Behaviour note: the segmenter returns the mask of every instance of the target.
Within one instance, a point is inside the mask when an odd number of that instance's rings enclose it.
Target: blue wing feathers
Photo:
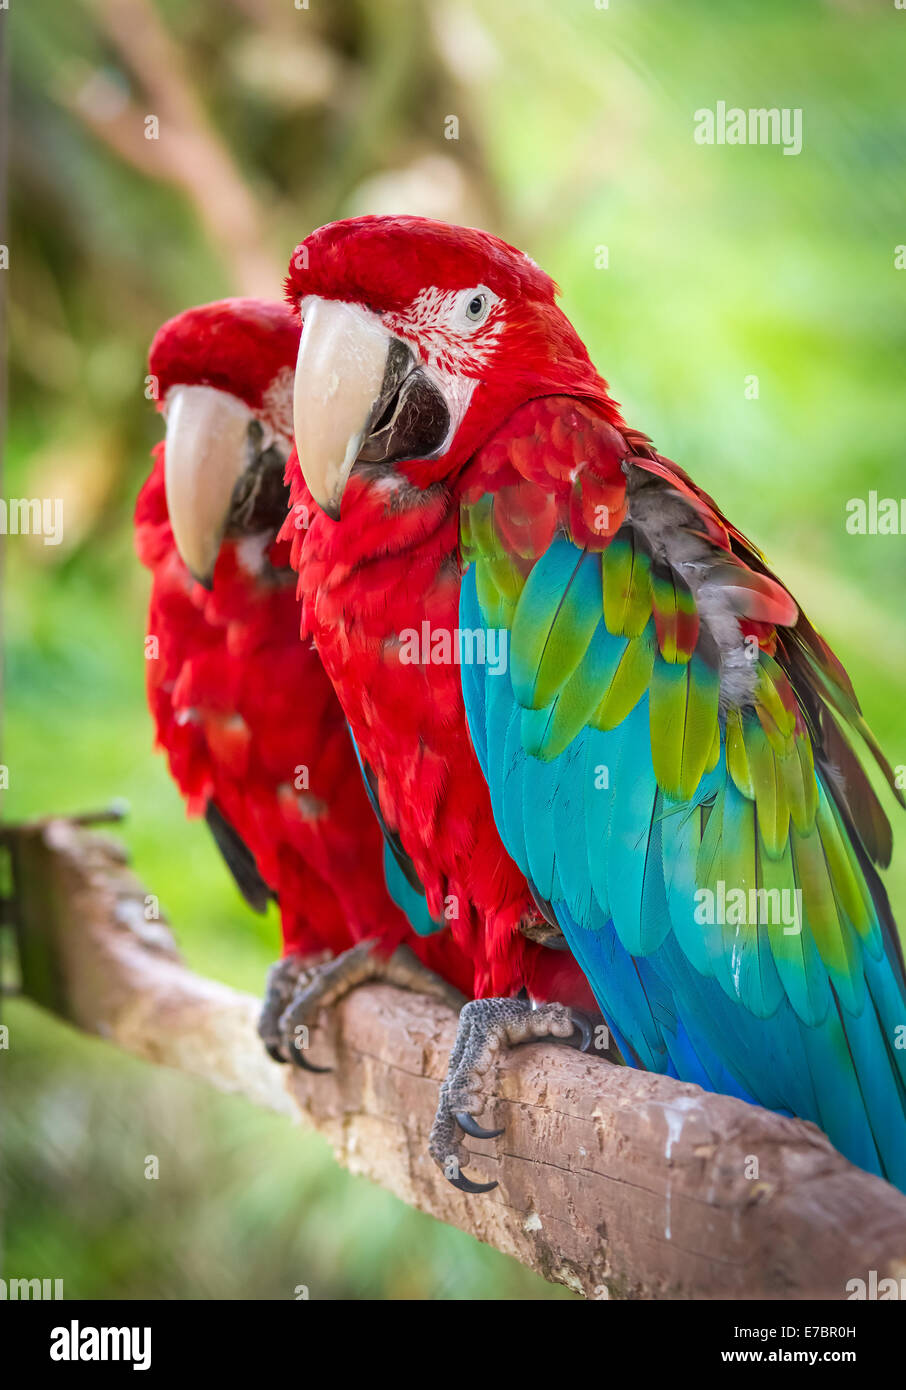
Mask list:
[[[696,889],[723,876],[765,887],[794,881],[791,854],[769,857],[751,833],[752,802],[741,796],[728,775],[723,739],[716,767],[704,775],[691,802],[677,805],[659,790],[652,761],[647,695],[617,728],[602,731],[586,725],[561,752],[545,759],[525,750],[540,745],[552,708],[525,709],[539,694],[530,658],[538,637],[529,624],[514,633],[511,671],[499,675],[479,666],[463,669],[463,690],[471,735],[490,790],[495,821],[507,849],[542,897],[550,901],[571,951],[588,979],[609,1027],[627,1062],[816,1122],[851,1160],[906,1187],[906,1000],[898,961],[877,954],[877,932],[861,946],[865,991],[836,994],[820,964],[811,932],[774,939],[765,925],[734,931],[695,920]],[[533,618],[552,629],[560,603],[579,599],[589,576],[571,545],[560,537],[531,573]],[[461,622],[473,628],[483,625],[473,566],[462,579]],[[593,665],[602,669],[626,640],[595,631]]]

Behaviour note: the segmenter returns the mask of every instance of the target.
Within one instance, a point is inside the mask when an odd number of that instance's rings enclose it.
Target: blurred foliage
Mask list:
[[[763,549],[848,666],[870,721],[895,764],[906,763],[900,689],[906,678],[903,537],[846,534],[848,498],[902,493],[906,272],[894,269],[895,246],[904,243],[906,13],[883,0],[616,1],[548,0],[351,0],[297,10],[287,1],[32,0],[1,19],[12,28],[11,354],[6,496],[63,496],[67,531],[60,548],[18,537],[6,547],[7,816],[84,809],[122,794],[133,807],[125,832],[139,874],[161,894],[192,966],[258,993],[278,943],[277,922],[246,913],[199,824],[189,824],[150,739],[143,694],[142,643],[146,578],[131,555],[130,510],[160,426],[143,395],[146,345],[160,321],[190,304],[253,287],[276,294],[292,246],[320,221],[357,211],[413,211],[484,225],[524,247],[560,281],[565,305],[632,421],[689,470]],[[15,1003],[5,1081],[6,1273],[64,1277],[69,1296],[290,1297],[301,1282],[317,1297],[558,1297],[514,1264],[338,1171],[319,1140],[291,1132],[283,1121],[119,1057]],[[694,111],[716,104],[802,107],[804,148],[795,158],[774,147],[701,147],[692,141]],[[895,908],[906,919],[906,853],[886,876]],[[162,1156],[161,1180],[142,1178],[144,1154]],[[160,116],[160,140],[144,141],[145,115]],[[444,138],[450,114],[459,120],[459,140]],[[759,377],[758,399],[745,396],[748,376]]]

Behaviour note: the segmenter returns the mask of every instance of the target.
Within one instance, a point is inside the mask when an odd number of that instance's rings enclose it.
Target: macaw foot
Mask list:
[[[269,1055],[278,1063],[286,1063],[288,1059],[283,1046],[283,1035],[280,1023],[282,1016],[298,993],[302,993],[313,981],[317,973],[331,958],[325,955],[321,961],[313,961],[311,957],[288,955],[273,964],[268,973],[264,998],[257,1026],[259,1035]]]
[[[466,1176],[462,1170],[470,1157],[461,1142],[460,1131],[476,1138],[492,1138],[505,1133],[503,1129],[485,1129],[474,1120],[487,1104],[486,1083],[503,1049],[531,1041],[562,1040],[587,1051],[593,1041],[590,1021],[578,1011],[553,1002],[536,1007],[527,999],[490,998],[471,1001],[460,1012],[457,1036],[450,1057],[446,1079],[442,1083],[436,1115],[429,1138],[429,1153],[452,1185],[467,1193],[481,1193],[495,1189],[497,1182],[478,1183]]]
[[[298,956],[287,956],[270,969],[258,1030],[269,1056],[280,1063],[290,1061],[308,1072],[323,1073],[332,1069],[313,1064],[306,1058],[310,1035],[320,1011],[333,1005],[359,985],[378,981],[436,997],[455,1009],[461,1008],[463,996],[421,963],[408,946],[400,946],[388,957],[375,953],[376,942],[369,940],[360,943],[337,956],[313,963]]]

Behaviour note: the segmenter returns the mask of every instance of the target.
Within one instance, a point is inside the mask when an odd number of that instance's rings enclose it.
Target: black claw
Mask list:
[[[447,1179],[455,1188],[466,1193],[473,1194],[479,1194],[489,1192],[498,1186],[497,1181],[482,1183],[476,1182],[461,1174],[454,1178],[452,1177]]]
[[[591,1024],[585,1014],[578,1010],[570,1009],[570,1017],[574,1028],[580,1035],[579,1050],[587,1052],[591,1046],[593,1039]]]
[[[303,1050],[297,1047],[293,1046],[289,1049],[289,1054],[292,1061],[297,1067],[308,1072],[318,1074],[323,1074],[331,1072],[334,1068],[318,1066],[310,1062],[305,1058]]]
[[[466,1112],[455,1112],[455,1118],[461,1129],[468,1135],[477,1139],[490,1139],[500,1136],[505,1132],[504,1128],[492,1129],[487,1129],[478,1124],[471,1115]]]
[[[268,1043],[264,1043],[265,1049],[271,1058],[276,1062],[282,1064],[286,1064],[287,1059],[276,1044]]]

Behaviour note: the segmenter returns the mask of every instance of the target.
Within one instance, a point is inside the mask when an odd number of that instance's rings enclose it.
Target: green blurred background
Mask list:
[[[417,212],[484,226],[523,246],[561,283],[564,303],[630,419],[691,472],[766,552],[850,670],[870,721],[895,764],[906,763],[902,691],[906,682],[903,537],[847,535],[847,499],[902,494],[906,270],[895,270],[895,248],[906,242],[906,13],[889,0],[610,0],[450,0],[314,0],[298,11],[290,0],[31,0],[0,19],[11,31],[10,402],[5,495],[64,498],[65,538],[58,548],[21,536],[6,544],[6,816],[84,810],[123,795],[132,807],[123,832],[139,875],[159,893],[193,967],[259,994],[278,945],[278,921],[245,911],[201,824],[188,823],[160,757],[152,753],[143,692],[143,625],[148,580],[131,553],[131,508],[160,425],[144,396],[145,348],[159,322],[190,304],[240,291],[276,294],[289,251],[315,224],[357,211]],[[288,1298],[304,1283],[314,1298],[563,1298],[517,1265],[338,1170],[321,1140],[179,1076],[142,1066],[12,998],[4,1007],[12,1046],[2,1053],[5,1276],[64,1277],[67,1297]],[[702,147],[693,142],[694,110],[727,104],[803,108],[803,153],[789,158],[777,147]],[[895,907],[906,920],[906,850],[886,878]],[[161,1157],[159,1182],[142,1176],[147,1153]],[[144,138],[146,115],[158,116],[159,139]]]

